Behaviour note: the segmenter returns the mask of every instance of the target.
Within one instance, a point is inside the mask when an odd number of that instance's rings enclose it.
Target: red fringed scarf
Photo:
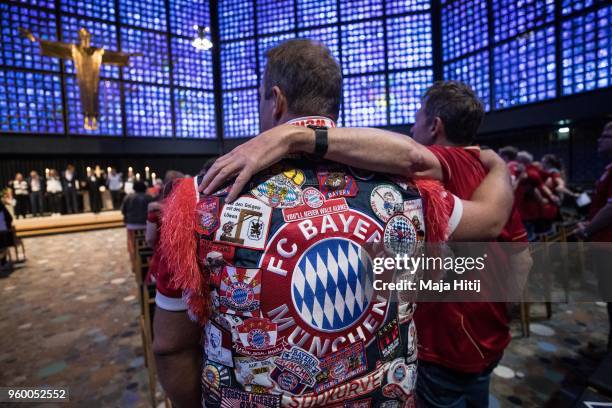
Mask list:
[[[160,242],[162,255],[165,259],[172,278],[172,284],[186,293],[186,298],[189,310],[198,320],[201,324],[205,323],[210,313],[210,291],[206,272],[200,270],[197,259],[196,219],[195,215],[197,200],[193,177],[177,180],[171,195],[166,200],[162,215],[162,224]]]
[[[434,180],[424,179],[417,179],[415,183],[422,197],[424,204],[424,209],[426,225],[426,240],[429,242],[445,242],[448,238],[448,225],[449,217],[452,211],[453,200],[446,196],[451,193],[448,193],[440,182]]]

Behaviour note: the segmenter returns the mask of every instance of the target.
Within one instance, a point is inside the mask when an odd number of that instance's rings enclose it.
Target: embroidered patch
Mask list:
[[[235,370],[236,380],[244,386],[251,385],[257,385],[269,389],[275,386],[274,384],[270,379],[268,375],[271,373],[274,367],[273,358],[262,359],[249,357],[234,357]]]
[[[219,289],[219,312],[234,314],[241,316],[254,316],[260,307],[261,279],[261,269],[251,269],[229,266],[225,266],[221,274]]]
[[[259,408],[280,408],[281,399],[281,395],[265,394],[260,394],[243,391],[234,388],[222,387],[221,390],[221,408],[234,408],[238,407]]]
[[[334,198],[336,199],[323,200],[322,204],[318,207],[310,207],[307,203],[293,208],[282,210],[283,217],[285,222],[294,222],[321,216],[328,214],[338,213],[349,210],[349,207],[345,198]]]
[[[405,255],[412,256],[416,250],[417,234],[416,230],[412,222],[405,216],[400,214],[392,217],[386,223],[384,231],[384,240],[385,247],[395,255]]]
[[[366,398],[368,399],[363,399],[359,400],[351,401],[344,402],[343,404],[339,404],[331,406],[330,408],[371,408],[372,404],[372,398]]]
[[[406,364],[403,358],[398,358],[391,363],[387,373],[387,381],[388,385],[397,385],[401,392],[400,395],[395,396],[404,399],[412,393],[415,387],[417,376],[417,368],[416,364]]]
[[[267,289],[262,292],[261,304],[262,315],[277,323],[279,336],[284,336],[290,344],[297,344],[320,358],[352,341],[357,337],[363,338],[367,346],[375,338],[376,330],[383,324],[389,307],[389,290],[374,291],[373,286],[373,268],[372,259],[380,254],[368,252],[371,243],[381,242],[382,229],[374,219],[358,211],[351,209],[343,212],[331,214],[282,225],[269,242],[259,265],[262,269],[263,286]]]
[[[360,341],[352,344],[324,357],[320,362],[321,373],[317,377],[317,383],[313,389],[317,392],[321,392],[329,389],[366,371],[367,365],[364,343]]]
[[[251,194],[268,205],[273,208],[290,208],[301,204],[301,194],[302,192],[299,186],[283,174],[277,174],[260,183],[256,187],[251,190]]]
[[[425,221],[424,217],[423,204],[421,199],[415,199],[411,200],[403,201],[403,212],[406,217],[411,220],[417,232],[417,238],[421,241],[425,239]]]
[[[321,192],[326,198],[347,197],[355,197],[358,193],[359,189],[354,177],[343,172],[339,171],[317,171],[317,177],[319,184],[319,188]]]
[[[215,232],[219,225],[219,198],[211,196],[202,198],[199,200],[196,206],[196,230],[199,234],[210,235]]]
[[[412,302],[408,302],[398,301],[398,316],[399,324],[403,324],[409,321],[413,318],[414,312],[416,309],[416,303]]]
[[[220,254],[225,262],[229,263],[233,263],[236,248],[234,246],[226,245],[214,242],[207,239],[201,239],[200,244],[198,249],[199,253],[199,258],[202,263],[206,265],[209,261],[207,260],[209,253],[216,253]]]
[[[313,187],[308,187],[302,191],[302,195],[303,199],[303,203],[307,206],[313,209],[319,208],[324,204],[325,198],[321,192],[317,189]]]
[[[403,199],[402,195],[398,189],[389,184],[384,184],[374,187],[370,196],[370,203],[372,211],[384,222],[388,221],[392,216],[403,211],[402,199]]]
[[[290,349],[285,351],[278,357],[274,361],[275,367],[271,373],[271,377],[282,390],[294,394],[299,394],[303,392],[306,387],[312,387],[315,383],[316,376],[320,372],[319,361],[315,356],[298,347],[294,346]]]
[[[410,363],[417,360],[417,335],[416,326],[414,322],[415,321],[411,321],[408,329],[406,357],[406,361]]]
[[[401,342],[399,325],[396,317],[385,324],[377,333],[377,339],[379,350],[381,354],[381,359],[384,361],[390,361],[396,358],[400,349]]]
[[[368,181],[374,178],[375,177],[375,173],[371,171],[363,169],[352,167],[350,166],[348,167],[352,175],[356,178],[363,181]]]
[[[204,349],[207,359],[226,366],[233,367],[232,354],[231,350],[232,344],[231,334],[225,331],[216,325],[208,321],[204,327],[205,333]]]
[[[236,352],[242,355],[261,358],[281,353],[285,347],[285,341],[277,342],[277,324],[272,322],[266,318],[251,318],[245,320],[242,324],[237,326],[236,328],[240,342],[235,344]]]
[[[220,402],[221,398],[221,393],[220,386],[232,386],[231,376],[228,368],[224,366],[208,360],[204,364],[202,372],[201,382],[203,390],[203,394],[206,395],[206,402],[216,404]]]
[[[264,249],[270,225],[270,221],[272,213],[272,208],[253,197],[244,196],[239,198],[233,203],[224,205],[220,217],[220,225],[215,234],[215,240],[242,247],[259,250]]]

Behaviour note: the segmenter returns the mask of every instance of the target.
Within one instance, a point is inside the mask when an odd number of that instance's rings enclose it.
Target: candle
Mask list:
[[[45,168],[45,174],[47,178],[49,176],[49,172],[50,172],[49,168]]]
[[[129,168],[128,166],[128,172],[130,172],[130,174],[133,170],[134,169],[130,166]]]
[[[146,166],[145,169],[145,173],[146,179],[149,179],[150,173],[149,175],[149,170],[150,170],[148,166]]]
[[[136,176],[136,180],[138,180],[139,182],[140,178],[140,173],[137,173]]]
[[[154,172],[153,171],[151,177],[153,181],[153,183],[156,179],[156,173]]]
[[[111,173],[111,168],[109,165],[107,168],[107,173],[111,174],[109,173]]]

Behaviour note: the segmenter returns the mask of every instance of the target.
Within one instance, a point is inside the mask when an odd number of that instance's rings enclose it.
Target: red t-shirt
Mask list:
[[[590,220],[604,207],[609,203],[612,203],[612,163],[606,167],[606,168],[602,176],[596,184],[596,188],[590,210]],[[612,226],[609,226],[592,235],[590,240],[597,242],[612,242]]]
[[[509,329],[505,303],[480,302],[440,303],[420,303],[414,317],[419,335],[419,359],[442,365],[461,372],[482,372],[502,357],[503,351],[511,339]],[[487,173],[479,159],[480,149],[476,147],[456,147],[430,146],[429,148],[441,163],[443,172],[443,182],[446,188],[461,199],[469,199]],[[526,242],[526,233],[517,210],[513,208],[512,214],[498,241],[517,241]]]

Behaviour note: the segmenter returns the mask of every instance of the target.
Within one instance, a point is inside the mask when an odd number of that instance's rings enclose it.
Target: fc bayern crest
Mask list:
[[[260,269],[249,269],[230,266],[225,266],[221,274],[219,296],[219,310],[224,313],[235,314],[239,316],[253,316],[259,308],[260,303],[259,301],[261,289],[260,273]]]
[[[320,358],[352,343],[363,340],[367,346],[376,336],[376,331],[383,323],[388,311],[388,291],[373,291],[372,259],[380,254],[368,253],[367,248],[373,248],[368,244],[381,241],[383,230],[375,220],[358,211],[350,209],[339,213],[334,213],[283,225],[269,242],[260,263],[264,288],[274,288],[262,292],[261,309],[263,316],[278,324],[278,336],[286,338],[290,345],[295,344]]]
[[[199,200],[196,207],[196,231],[201,234],[210,235],[215,232],[219,225],[219,197],[209,196],[211,197],[205,197]]]

